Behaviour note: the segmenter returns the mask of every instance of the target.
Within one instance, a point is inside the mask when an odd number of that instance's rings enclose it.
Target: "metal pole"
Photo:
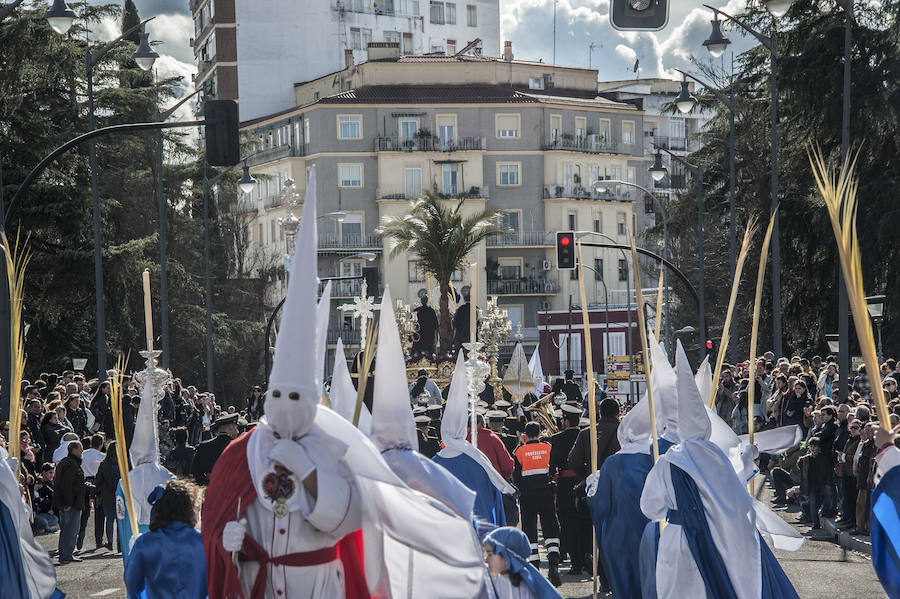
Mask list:
[[[882,336],[882,323],[883,319],[879,318],[876,323],[877,324],[878,340],[878,353],[879,369],[883,359]]]
[[[735,126],[734,95],[733,82],[732,80],[731,91],[732,108],[730,112],[729,159],[729,222],[729,243],[730,273],[736,273],[736,220],[735,211]],[[731,364],[736,363],[735,354],[737,347],[737,343],[731,343],[728,348],[731,358]],[[732,72],[733,70],[733,53],[732,55]],[[730,328],[734,327],[733,320]],[[751,355],[750,359],[754,359]]]
[[[698,227],[698,282],[699,304],[699,315],[701,342],[705,343],[707,336],[705,306],[704,265],[704,238],[703,215],[703,167],[697,167],[695,174],[697,182]]]
[[[0,420],[6,420],[10,419],[9,402],[10,398],[9,389],[9,384],[3,384],[11,379],[11,342],[10,299],[5,260],[0,260],[0,339],[7,341],[0,342]],[[2,160],[0,160],[0,211],[2,211],[3,199]]]
[[[566,366],[560,374],[565,375],[565,370],[571,369],[571,351],[572,319],[572,298],[570,293],[568,304],[568,312],[567,335],[567,345]]]
[[[104,301],[104,283],[102,257],[101,232],[101,217],[99,197],[96,146],[96,141],[92,138],[89,144],[90,178],[92,199],[93,219],[94,262],[95,280],[96,322],[98,369],[98,380],[103,381],[107,379],[106,368],[107,359],[106,348],[105,314]],[[89,131],[94,131],[95,125],[94,104],[92,74],[92,56],[89,46],[86,51],[86,76],[88,96]]]
[[[777,28],[773,23],[772,42],[772,49],[770,53],[770,91],[771,95],[770,108],[770,140],[771,184],[770,213],[774,214],[774,221],[773,234],[771,242],[772,260],[772,291],[773,313],[773,351],[777,357],[783,356],[782,336],[781,267],[779,215],[776,211],[778,203],[778,167],[777,144],[777,104],[776,71],[777,39]]]
[[[846,382],[850,372],[849,345],[849,302],[846,285],[843,277],[838,268],[839,305],[838,310],[839,354],[838,359],[838,375],[842,382],[839,388],[839,401],[845,404],[848,394],[848,388]],[[841,152],[842,160],[846,159],[849,152],[850,138],[851,65],[852,29],[853,5],[852,0],[846,0],[844,6],[845,12],[844,61],[842,123],[842,141]]]
[[[203,191],[202,212],[204,236],[204,266],[205,288],[206,328],[206,350],[207,392],[214,392],[214,356],[212,326],[212,292],[210,266],[210,247],[209,214],[208,202],[209,188],[206,170],[206,161],[204,157],[203,164]]]
[[[163,138],[161,129],[156,131],[157,156],[157,188],[159,219],[160,278],[160,313],[162,354],[161,359],[161,364],[164,369],[168,369],[170,362],[169,329],[168,298],[167,255],[167,208],[164,196],[163,169]],[[161,115],[157,109],[157,121]]]

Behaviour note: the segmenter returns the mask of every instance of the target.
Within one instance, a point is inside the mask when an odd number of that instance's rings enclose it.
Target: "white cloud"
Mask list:
[[[147,24],[147,28],[151,40],[164,42],[154,48],[159,52],[168,54],[183,62],[194,62],[193,49],[189,45],[189,41],[193,33],[193,24],[189,15],[178,14],[164,15],[157,16],[154,20]]]

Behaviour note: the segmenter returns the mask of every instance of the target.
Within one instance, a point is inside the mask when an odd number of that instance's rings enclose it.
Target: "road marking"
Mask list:
[[[97,597],[108,596],[117,593],[122,589],[116,588],[109,588],[102,591],[96,592],[89,596],[93,597]]]

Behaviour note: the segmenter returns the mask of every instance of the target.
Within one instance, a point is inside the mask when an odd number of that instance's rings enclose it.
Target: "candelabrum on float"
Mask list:
[[[483,356],[479,353],[483,346],[481,342],[462,343],[468,354],[468,358],[465,362],[467,381],[467,388],[469,399],[471,442],[477,448],[476,406],[480,395],[484,390],[486,385],[485,380],[491,372],[491,365],[484,360]]]
[[[145,359],[145,369],[134,374],[133,378],[140,391],[143,391],[144,387],[149,384],[152,391],[155,411],[159,409],[160,402],[164,395],[164,389],[172,377],[169,372],[158,367],[158,359],[162,352],[158,350],[145,350],[138,353]]]
[[[499,400],[502,396],[502,381],[498,375],[499,348],[508,341],[512,332],[512,323],[508,316],[508,312],[497,305],[497,296],[488,297],[486,308],[480,313],[479,337],[484,345],[485,353],[490,361],[491,373],[490,383],[494,390],[494,397]]]
[[[400,299],[398,299],[395,314],[398,330],[400,334],[402,350],[406,360],[409,361],[411,357],[410,350],[413,344],[419,340],[419,325],[415,314],[410,305],[406,304]]]

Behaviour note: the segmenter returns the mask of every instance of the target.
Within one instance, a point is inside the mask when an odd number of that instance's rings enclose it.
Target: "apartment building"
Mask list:
[[[653,154],[655,145],[680,156],[685,156],[701,147],[700,134],[714,114],[711,110],[702,112],[696,109],[686,114],[672,111],[669,107],[681,90],[681,82],[673,80],[656,78],[603,82],[597,84],[602,96],[621,101],[639,101],[644,111],[644,128],[642,134],[645,153],[649,156]],[[688,182],[685,167],[663,152],[663,162],[669,173],[661,182],[650,181],[653,190],[663,205],[674,198],[674,194],[686,189]],[[655,213],[655,209],[648,203],[645,207],[645,214]],[[694,93],[694,81],[688,81],[688,89]]]
[[[650,184],[641,133],[645,130],[644,113],[631,103],[613,101],[596,95],[597,71],[513,60],[511,45],[507,45],[502,59],[479,56],[404,56],[396,42],[369,45],[369,61],[294,87],[297,106],[242,124],[257,142],[248,164],[258,181],[256,190],[241,197],[240,211],[248,215],[252,250],[281,256],[288,244],[278,223],[291,211],[299,216],[303,206],[285,206],[284,181],[292,178],[301,198],[310,167],[316,165],[318,213],[319,221],[320,276],[360,276],[366,268],[377,268],[378,285],[389,284],[393,297],[415,304],[419,289],[437,289],[417,265],[416,255],[393,255],[374,233],[383,217],[403,215],[424,190],[431,190],[450,200],[465,196],[464,211],[473,212],[488,206],[503,210],[503,221],[515,234],[486,240],[469,258],[478,264],[478,302],[495,295],[514,323],[523,325],[526,341],[533,346],[538,338],[538,311],[567,309],[570,302],[578,303],[578,282],[575,274],[555,269],[555,231],[570,229],[596,232],[617,243],[626,243],[637,196],[623,189],[597,194],[592,183],[600,179],[624,179]],[[593,270],[586,285],[589,304],[625,304],[628,284],[622,254],[614,250],[585,248],[585,264]],[[344,343],[353,342],[356,323],[336,309],[332,317],[332,342],[343,332]],[[332,293],[336,307],[360,293],[360,280],[336,282]],[[454,286],[469,284],[467,271],[455,277]],[[284,287],[272,289],[273,304],[283,296]],[[343,90],[329,94],[334,79]]]
[[[329,0],[189,0],[195,28],[192,43],[199,70],[194,79],[195,89],[203,89],[205,97],[238,100],[241,120],[255,119],[293,106],[294,96],[290,84],[313,80],[345,66],[345,51],[351,51],[356,63],[368,60],[367,49],[369,42],[397,43],[402,54],[435,53],[453,55],[463,50],[495,57],[499,55],[499,0],[469,0],[449,2],[441,0]]]

